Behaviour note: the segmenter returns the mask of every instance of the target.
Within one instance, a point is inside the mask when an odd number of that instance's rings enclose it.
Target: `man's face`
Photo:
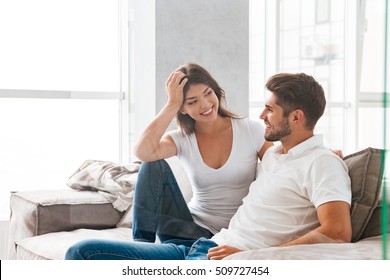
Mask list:
[[[280,141],[282,138],[291,134],[291,130],[288,117],[283,117],[283,108],[276,104],[276,97],[272,94],[270,98],[266,101],[265,108],[261,114],[259,119],[263,119],[266,127],[265,134],[265,139],[268,141]]]

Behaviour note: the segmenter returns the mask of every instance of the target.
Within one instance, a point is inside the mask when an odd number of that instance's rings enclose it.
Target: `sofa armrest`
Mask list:
[[[121,219],[124,213],[116,210],[108,200],[102,195],[93,191],[78,191],[70,189],[65,189],[61,190],[51,190],[31,191],[15,192],[11,194],[10,202],[11,214],[9,227],[8,256],[12,260],[15,256],[15,242],[25,238],[44,234],[52,232],[68,231],[80,228],[97,229],[114,228]]]

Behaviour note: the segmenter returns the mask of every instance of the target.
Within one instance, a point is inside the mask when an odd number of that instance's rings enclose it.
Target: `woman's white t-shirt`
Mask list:
[[[205,164],[200,153],[195,134],[185,135],[179,130],[168,132],[174,141],[177,147],[177,155],[184,167],[186,171],[193,189],[193,196],[188,205],[195,222],[199,225],[209,230],[214,234],[227,227],[231,218],[236,212],[238,208],[242,203],[242,199],[248,194],[249,187],[255,178],[258,159],[258,153],[265,142],[264,135],[264,127],[260,121],[256,121],[246,118],[241,119],[231,119],[233,135],[233,140],[231,152],[229,158],[223,166],[217,169],[212,168]]]

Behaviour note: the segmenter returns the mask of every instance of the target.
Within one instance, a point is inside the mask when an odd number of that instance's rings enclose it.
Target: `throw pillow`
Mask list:
[[[380,196],[383,174],[382,157],[384,153],[382,150],[369,147],[366,149],[347,156],[343,159],[348,167],[351,180],[352,199],[351,210],[352,236],[352,243],[360,240],[365,229],[370,220],[375,209],[378,205],[378,201]],[[380,229],[377,234],[377,236],[381,234]]]

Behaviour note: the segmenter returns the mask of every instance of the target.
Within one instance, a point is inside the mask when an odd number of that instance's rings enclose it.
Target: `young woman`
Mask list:
[[[173,242],[182,243],[204,237],[209,238],[228,225],[231,218],[242,203],[242,199],[247,195],[249,186],[255,177],[257,163],[271,143],[264,140],[264,127],[260,122],[240,117],[224,108],[225,93],[208,71],[196,64],[188,64],[181,67],[170,75],[166,83],[168,101],[159,113],[143,132],[134,150],[135,154],[143,163],[139,172],[134,199],[133,239],[137,241],[155,242],[156,233],[161,242]],[[188,205],[184,200],[171,169],[164,159],[177,155],[188,174],[193,190],[193,196]],[[180,129],[166,133],[168,126],[176,116]]]

